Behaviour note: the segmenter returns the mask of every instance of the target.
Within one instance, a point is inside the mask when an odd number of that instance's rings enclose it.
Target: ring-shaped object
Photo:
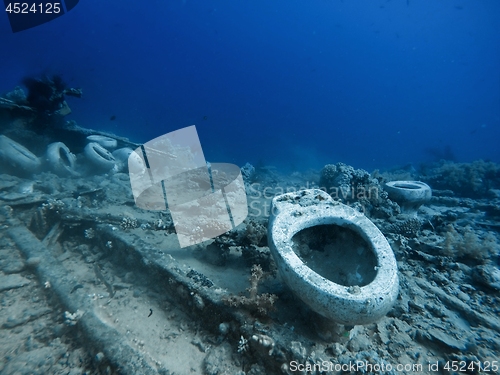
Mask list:
[[[108,171],[112,169],[115,165],[116,161],[112,154],[107,150],[99,144],[94,142],[90,142],[84,149],[84,154],[91,164],[92,163],[96,167],[103,171]]]
[[[100,135],[91,135],[86,137],[89,142],[94,142],[99,144],[103,147],[109,150],[114,150],[117,146],[117,140],[113,138]]]
[[[3,135],[0,135],[0,158],[8,165],[16,169],[19,169],[23,172],[34,172],[40,167],[41,163],[38,157],[31,152],[25,147],[9,138]]]
[[[326,192],[318,189],[308,189],[275,197],[272,202],[268,233],[269,246],[281,276],[292,291],[313,310],[327,318],[342,324],[351,325],[372,323],[384,316],[392,307],[396,300],[399,289],[397,263],[391,248],[383,234],[366,216],[350,207],[334,201]],[[371,250],[376,260],[374,277],[365,285],[341,285],[322,276],[307,266],[293,250],[293,236],[302,230],[321,225],[334,225],[352,230]],[[346,249],[355,253],[356,248]]]
[[[48,164],[53,171],[57,174],[61,176],[76,175],[77,173],[75,170],[76,161],[76,157],[63,142],[56,142],[51,144],[47,147],[46,158]]]
[[[432,191],[430,187],[423,182],[417,181],[406,181],[403,180],[399,181],[391,181],[386,183],[384,189],[388,194],[389,198],[399,204],[403,213],[416,215],[417,212],[420,206],[429,202],[432,196]]]

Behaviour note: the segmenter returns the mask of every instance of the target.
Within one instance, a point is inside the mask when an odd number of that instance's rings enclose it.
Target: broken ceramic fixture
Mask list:
[[[378,228],[363,214],[345,205],[335,201],[324,191],[317,189],[309,189],[277,196],[273,199],[268,230],[269,247],[284,281],[296,295],[312,309],[323,316],[341,324],[352,325],[372,323],[382,317],[391,309],[398,295],[399,285],[396,260],[389,244]],[[331,243],[320,243],[324,238],[331,238]]]
[[[424,204],[429,202],[432,196],[432,189],[426,184],[419,181],[390,181],[385,184],[385,189],[390,199],[394,201],[400,205],[403,214],[415,215],[420,207]]]

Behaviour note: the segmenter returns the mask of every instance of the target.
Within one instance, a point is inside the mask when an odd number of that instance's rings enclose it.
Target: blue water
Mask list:
[[[207,160],[215,162],[270,164],[289,169],[320,168],[326,163],[344,162],[364,169],[384,168],[411,163],[416,166],[444,154],[453,154],[457,161],[471,161],[481,158],[500,162],[500,2],[493,0],[228,0],[108,1],[84,0],[64,16],[46,24],[14,34],[10,30],[5,13],[0,14],[0,94],[9,91],[28,75],[61,74],[69,86],[84,89],[84,99],[68,98],[73,113],[67,117],[83,126],[111,131],[141,142],[192,124],[196,124]]]

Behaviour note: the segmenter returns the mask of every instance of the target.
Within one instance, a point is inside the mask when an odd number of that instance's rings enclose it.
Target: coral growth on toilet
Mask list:
[[[399,213],[400,209],[397,203],[393,202],[389,199],[387,194],[383,189],[378,179],[374,178],[366,171],[362,169],[355,169],[351,166],[339,162],[339,163],[325,165],[320,174],[319,187],[328,193],[334,199],[351,206],[363,212],[368,216],[373,217],[388,218]]]

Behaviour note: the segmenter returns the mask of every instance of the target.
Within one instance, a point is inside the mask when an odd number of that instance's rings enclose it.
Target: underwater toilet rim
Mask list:
[[[421,186],[416,184],[402,183],[395,183],[397,184],[393,184],[392,186],[397,188],[415,190],[423,188]]]
[[[386,182],[386,185],[393,188],[400,189],[416,190],[423,189],[427,189],[431,187],[425,183],[420,181],[404,180],[393,180],[395,181],[390,181]]]
[[[325,192],[319,189],[308,189],[293,193],[288,193],[273,198],[268,230],[268,241],[270,249],[282,279],[299,298],[314,311],[327,318],[342,324],[356,325],[373,323],[385,315],[393,306],[399,293],[399,280],[396,259],[386,239],[377,227],[365,215],[346,205],[335,201]],[[302,229],[324,224],[331,224],[350,227],[371,246],[378,265],[374,279],[368,284],[361,286],[357,285],[345,286],[323,277],[302,262],[292,248],[292,237]]]
[[[272,228],[279,231],[284,225],[286,230],[282,230],[284,237],[280,240],[275,242],[276,251],[281,259],[292,269],[297,271],[301,270],[305,274],[314,275],[305,281],[321,290],[343,294],[351,287],[337,283],[323,276],[304,263],[293,249],[293,237],[303,230],[322,225],[332,225],[351,230],[365,242],[371,252],[375,257],[377,267],[375,276],[368,284],[359,287],[362,293],[356,295],[348,294],[352,297],[366,298],[365,293],[370,293],[374,285],[386,285],[388,290],[392,289],[391,285],[382,283],[391,275],[393,270],[397,269],[397,264],[391,248],[384,236],[376,226],[369,220],[365,216],[366,221],[359,217],[352,218],[336,216],[333,211],[329,214],[324,215],[320,218],[313,217],[305,215],[296,217],[292,225],[286,224],[277,216]],[[370,235],[366,233],[366,229],[374,230],[374,235]]]

